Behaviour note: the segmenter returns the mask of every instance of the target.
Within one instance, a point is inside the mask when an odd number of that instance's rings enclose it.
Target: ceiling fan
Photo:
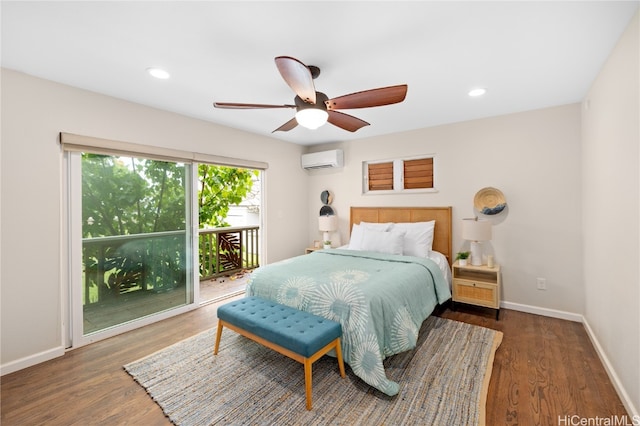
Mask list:
[[[293,108],[297,110],[295,117],[273,131],[290,131],[298,125],[311,129],[315,129],[328,122],[347,131],[354,132],[370,123],[336,110],[376,107],[402,102],[405,98],[407,90],[407,84],[379,88],[354,93],[330,99],[324,93],[316,91],[313,80],[319,76],[320,70],[317,66],[306,65],[297,59],[286,56],[275,57],[276,66],[285,81],[295,93],[294,104],[277,105],[215,102],[213,107],[229,109],[254,109]]]

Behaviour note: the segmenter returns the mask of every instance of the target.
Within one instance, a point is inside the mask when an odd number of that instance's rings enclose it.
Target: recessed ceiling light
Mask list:
[[[481,96],[485,94],[487,90],[484,88],[477,88],[469,91],[468,94],[471,97],[476,97]]]
[[[168,79],[171,75],[166,71],[162,69],[154,67],[149,67],[151,68],[147,68],[147,72],[152,76],[159,79]]]

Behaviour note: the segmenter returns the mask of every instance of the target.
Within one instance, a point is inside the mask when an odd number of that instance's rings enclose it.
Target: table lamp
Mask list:
[[[478,266],[482,265],[482,249],[481,242],[491,240],[492,234],[491,222],[487,220],[482,220],[477,218],[462,219],[462,238],[471,242],[470,244],[471,258],[471,265]]]
[[[337,226],[338,224],[337,220],[337,216],[333,215],[323,215],[319,217],[319,230],[323,232],[323,243],[329,241],[330,241],[330,232],[337,230]]]

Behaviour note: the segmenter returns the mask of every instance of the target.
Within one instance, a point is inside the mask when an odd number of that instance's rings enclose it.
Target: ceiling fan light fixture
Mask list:
[[[325,110],[314,108],[307,108],[305,109],[301,109],[296,112],[295,117],[298,124],[306,128],[313,130],[318,128],[326,123],[328,118],[328,112]]]

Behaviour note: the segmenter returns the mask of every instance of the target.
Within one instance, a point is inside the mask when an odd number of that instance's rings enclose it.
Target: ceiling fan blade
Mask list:
[[[280,105],[258,104],[236,103],[216,102],[212,105],[217,108],[232,109],[264,109],[285,108],[296,108],[296,105]]]
[[[290,120],[278,128],[271,132],[273,133],[277,131],[287,131],[291,130],[297,126],[298,124],[295,118],[295,117]]]
[[[406,84],[373,89],[349,94],[325,101],[328,110],[347,109],[374,107],[392,104],[402,102],[405,98],[408,86]]]
[[[327,121],[332,124],[345,130],[352,132],[354,132],[363,127],[369,125],[369,123],[356,117],[341,112],[335,111],[328,111],[329,115]]]
[[[313,83],[313,78],[310,70],[305,64],[294,58],[286,56],[280,56],[275,58],[276,65],[280,73],[285,81],[298,96],[306,103],[315,104],[316,100],[315,87]]]

